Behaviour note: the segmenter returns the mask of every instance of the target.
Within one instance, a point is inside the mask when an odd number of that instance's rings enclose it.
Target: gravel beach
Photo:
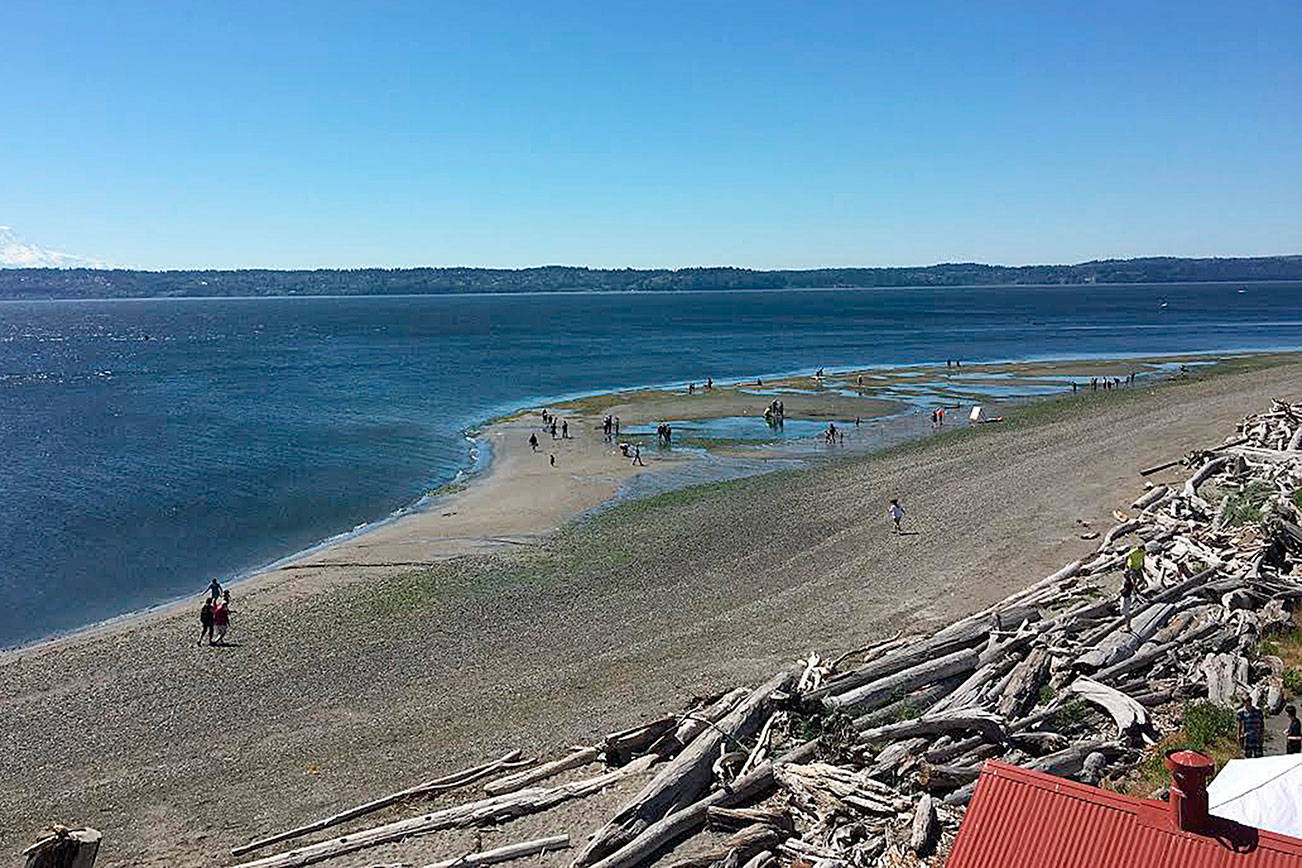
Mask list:
[[[1079,538],[1082,520],[1100,531],[1141,489],[1137,470],[1218,442],[1240,417],[1280,397],[1302,396],[1302,365],[1295,361],[1027,407],[1000,423],[951,433],[879,455],[847,457],[816,468],[694,488],[620,506],[524,544],[467,553],[417,569],[397,566],[365,572],[366,581],[250,583],[237,594],[230,648],[196,647],[197,620],[189,609],[130,621],[0,657],[0,854],[17,854],[49,821],[92,825],[106,833],[99,866],[233,864],[228,847],[517,748],[543,756],[680,707],[691,695],[766,676],[784,660],[864,644],[884,634],[962,615],[1046,575],[1093,546]],[[640,780],[511,826],[485,846],[560,830],[581,840]],[[356,867],[401,859],[414,864],[465,851],[469,835],[448,833],[355,854],[327,864]],[[895,495],[905,504],[907,535],[891,535],[885,505]],[[401,808],[367,818],[363,825],[413,813]]]

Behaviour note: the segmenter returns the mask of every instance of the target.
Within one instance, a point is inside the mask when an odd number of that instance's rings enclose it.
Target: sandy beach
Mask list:
[[[782,659],[854,646],[891,631],[969,611],[1039,578],[1090,546],[1079,539],[1080,521],[1102,526],[1112,509],[1133,498],[1139,469],[1217,441],[1237,418],[1279,396],[1298,397],[1302,364],[1276,362],[1138,389],[1042,403],[1010,415],[1007,423],[951,433],[883,453],[820,463],[811,469],[692,488],[614,507],[576,525],[571,519],[601,504],[638,470],[592,429],[605,405],[575,404],[571,440],[544,439],[537,454],[526,443],[538,422],[525,415],[486,428],[495,471],[427,511],[398,520],[237,587],[230,648],[198,647],[193,607],[170,608],[0,657],[0,700],[5,718],[0,852],[17,852],[47,822],[89,823],[107,832],[100,865],[220,865],[231,845],[518,747],[542,756],[680,706],[687,696],[768,673]],[[577,839],[637,781],[540,818],[512,823],[511,841],[562,824]],[[401,859],[415,863],[464,850],[465,837],[449,833],[332,861],[354,867]],[[624,412],[626,421],[690,417],[679,396]],[[902,497],[915,537],[886,534],[885,500]],[[646,451],[650,473],[682,459]],[[890,403],[869,396],[860,410],[889,413]],[[816,419],[821,407],[800,400],[787,406]],[[826,414],[853,412],[839,397]]]

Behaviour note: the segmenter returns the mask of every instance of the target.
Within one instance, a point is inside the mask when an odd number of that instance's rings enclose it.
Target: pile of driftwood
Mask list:
[[[805,863],[815,867],[917,864],[947,850],[985,759],[995,758],[1092,783],[1125,774],[1146,747],[1178,727],[1181,703],[1198,698],[1231,705],[1247,690],[1272,712],[1284,703],[1281,660],[1255,654],[1260,637],[1292,626],[1289,608],[1302,593],[1302,524],[1297,493],[1302,482],[1302,404],[1275,403],[1271,411],[1246,418],[1223,445],[1185,457],[1192,474],[1182,485],[1152,485],[1104,535],[1093,554],[986,609],[926,636],[899,636],[832,658],[811,656],[759,686],[700,700],[683,713],[619,732],[539,766],[514,755],[388,796],[306,826],[235,848],[237,856],[344,822],[401,800],[486,780],[484,798],[243,863],[243,868],[288,868],[435,830],[491,825],[597,792],[623,778],[650,778],[640,791],[586,840],[573,858],[575,868],[634,868],[674,849],[671,868],[758,868]],[[1136,544],[1146,550],[1140,594],[1128,629],[1110,584]],[[437,863],[438,868],[496,862],[569,846],[568,836],[560,834]],[[598,762],[608,768],[595,776],[549,785],[544,782]]]

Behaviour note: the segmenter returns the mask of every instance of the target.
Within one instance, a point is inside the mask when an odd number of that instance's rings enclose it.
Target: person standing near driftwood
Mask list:
[[[1131,629],[1131,619],[1134,600],[1143,577],[1145,550],[1142,544],[1137,544],[1127,553],[1120,592],[1121,605],[1124,622],[1124,628],[1128,633]]]
[[[1261,710],[1254,705],[1251,695],[1246,695],[1243,701],[1243,706],[1237,714],[1238,726],[1238,739],[1244,758],[1260,758],[1262,754],[1262,739],[1264,727],[1264,718]]]
[[[205,599],[200,611],[201,633],[201,637],[197,644],[200,646],[204,643],[204,638],[207,637],[209,644],[213,644],[214,615],[213,598],[210,597]]]
[[[893,533],[897,534],[902,532],[901,525],[902,518],[904,517],[905,511],[896,498],[892,498],[888,508],[888,514],[891,518],[893,522]]]
[[[1288,718],[1288,722],[1285,735],[1286,754],[1297,754],[1302,753],[1302,724],[1297,715],[1296,705],[1288,704],[1285,709]]]

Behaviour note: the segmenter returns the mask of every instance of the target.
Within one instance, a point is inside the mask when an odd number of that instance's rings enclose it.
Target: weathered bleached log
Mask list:
[[[807,694],[810,700],[820,700],[830,696],[844,694],[856,688],[983,642],[993,629],[1016,627],[1026,621],[1039,621],[1039,612],[1037,607],[1018,607],[1007,612],[993,613],[967,619],[944,629],[927,639],[919,640],[885,655],[826,683],[820,688]]]
[[[974,649],[967,648],[938,658],[930,660],[848,691],[831,697],[830,702],[834,708],[848,712],[854,711],[865,712],[889,703],[894,696],[920,688],[932,683],[974,670],[979,662],[979,652]]]
[[[957,732],[976,731],[989,741],[1002,741],[1006,734],[1003,718],[974,708],[923,716],[912,719],[884,725],[862,731],[860,735],[864,741],[893,740],[925,736],[932,736]]]
[[[911,828],[910,848],[920,857],[925,857],[930,853],[936,840],[938,829],[938,820],[934,802],[930,794],[923,794],[919,800],[914,812]]]
[[[771,790],[775,783],[774,770],[776,766],[787,762],[802,761],[817,749],[817,740],[810,740],[777,760],[761,763],[756,769],[721,789],[716,790],[697,802],[675,811],[647,827],[633,839],[595,864],[594,868],[633,868],[645,862],[661,850],[693,831],[706,821],[709,808],[714,806],[731,807],[755,798]]]
[[[1155,603],[1145,608],[1132,619],[1132,630],[1119,629],[1103,639],[1090,651],[1078,657],[1075,663],[1076,667],[1087,672],[1105,668],[1131,656],[1162,627],[1175,611],[1175,606],[1168,603]]]
[[[241,864],[236,868],[296,868],[365,848],[443,829],[487,825],[545,810],[572,799],[586,797],[626,778],[645,773],[659,757],[648,755],[637,759],[627,765],[597,777],[568,783],[551,788],[534,788],[492,797],[403,820],[351,833],[347,835]]]
[[[1286,448],[1290,451],[1302,451],[1302,426],[1299,426],[1290,439]]]
[[[946,696],[935,704],[932,709],[932,713],[940,713],[969,707],[976,704],[982,691],[991,683],[1003,678],[1016,662],[1015,658],[996,660],[980,666],[965,679]]]
[[[962,675],[943,680],[911,693],[898,700],[869,713],[856,718],[853,723],[856,729],[867,729],[908,716],[907,711],[914,714],[940,710],[935,707],[937,703],[947,698],[965,680]]]
[[[789,830],[791,826],[791,819],[783,810],[764,808],[735,808],[712,806],[706,812],[708,826],[711,830],[732,832],[757,824],[766,824]]]
[[[1031,650],[1027,657],[1013,668],[1009,682],[1004,688],[997,702],[996,709],[1003,718],[1011,719],[1021,717],[1037,703],[1041,687],[1048,678],[1051,658],[1047,650],[1042,647],[1038,647]]]
[[[1182,490],[1182,497],[1191,498],[1197,495],[1198,488],[1213,475],[1226,467],[1230,461],[1229,456],[1220,456],[1207,462],[1191,477],[1185,483]]]
[[[1136,654],[1111,666],[1094,672],[1093,679],[1102,682],[1110,682],[1122,675],[1132,672],[1140,671],[1152,665],[1174,651],[1200,641],[1220,630],[1220,624],[1212,618],[1198,620],[1174,638],[1162,643],[1150,641],[1144,644]]]
[[[54,825],[47,834],[22,851],[26,868],[93,868],[102,838],[100,831],[90,828],[70,829],[61,825]]]
[[[743,868],[776,868],[777,864],[777,860],[771,851],[763,851],[754,856],[744,864]],[[730,868],[730,866],[725,865],[721,865],[720,868]]]
[[[1154,487],[1131,504],[1132,508],[1142,510],[1156,503],[1164,497],[1169,490],[1168,486],[1162,484]]]
[[[688,713],[673,733],[669,734],[652,746],[650,750],[666,758],[679,752],[697,736],[734,709],[750,692],[746,687],[738,687],[715,700],[701,709]]]
[[[733,853],[739,864],[760,853],[772,850],[787,836],[772,824],[758,823],[746,827],[738,831],[721,844],[696,855],[670,863],[669,868],[706,868],[729,857]]]
[[[861,665],[868,662],[872,659],[909,642],[909,640],[902,637],[902,631],[897,631],[892,637],[861,647],[844,652],[831,662],[830,667],[833,671],[838,668],[840,664],[851,657],[863,655]]]
[[[927,745],[928,739],[920,736],[906,739],[894,741],[881,750],[874,758],[872,763],[868,768],[868,773],[871,777],[878,778],[892,775],[901,763],[914,757]]]
[[[344,810],[330,816],[296,828],[278,833],[231,849],[231,854],[237,856],[278,843],[320,831],[378,810],[407,799],[458,788],[475,782],[502,770],[531,764],[533,760],[521,761],[521,751],[513,750],[494,761],[440,777]]]
[[[643,752],[677,727],[680,719],[675,715],[668,715],[657,720],[621,731],[607,734],[599,744],[609,765],[619,765],[639,753]]]
[[[544,838],[507,845],[487,851],[468,853],[455,858],[427,864],[422,868],[458,868],[497,864],[515,859],[531,857],[568,848],[570,841],[568,834],[560,834]]]
[[[924,761],[919,767],[919,783],[930,792],[948,792],[966,785],[976,780],[980,773],[980,765],[934,764]]]
[[[1074,777],[1079,774],[1087,757],[1096,751],[1106,757],[1116,756],[1123,752],[1122,746],[1113,742],[1091,741],[1073,745],[1063,750],[1036,759],[1024,765],[1025,767],[1060,777]],[[966,805],[971,798],[977,783],[975,781],[948,795],[942,802],[949,806]]]
[[[1238,655],[1224,653],[1208,654],[1200,664],[1199,669],[1206,678],[1208,701],[1223,706],[1234,706],[1240,688],[1247,689],[1248,666],[1246,659]]]
[[[1088,678],[1079,677],[1068,686],[1069,691],[1078,695],[1084,700],[1105,710],[1112,718],[1117,727],[1119,736],[1124,738],[1139,734],[1148,728],[1149,718],[1146,708],[1129,696],[1115,689]]]
[[[1131,519],[1120,523],[1111,528],[1104,536],[1100,544],[1100,549],[1104,550],[1110,547],[1114,541],[1125,535],[1137,530],[1144,526],[1144,522],[1138,519]]]
[[[601,860],[635,839],[651,825],[677,810],[695,803],[711,784],[713,763],[725,739],[740,739],[752,735],[765,719],[775,692],[788,690],[794,685],[797,673],[788,670],[779,673],[749,695],[741,704],[708,730],[697,737],[604,826],[595,833],[573,861],[576,866],[590,865]]]
[[[1027,587],[1008,596],[998,603],[982,611],[978,616],[987,616],[994,613],[1007,612],[1005,622],[1009,616],[1016,617],[1016,608],[1024,604],[1029,598],[1046,589],[1066,579],[1076,576],[1080,571],[1083,565],[1081,560],[1076,560],[1067,564],[1056,572]]]
[[[595,762],[599,759],[601,752],[597,747],[576,748],[565,757],[489,782],[483,788],[488,795],[500,795],[518,790],[572,769]]]

